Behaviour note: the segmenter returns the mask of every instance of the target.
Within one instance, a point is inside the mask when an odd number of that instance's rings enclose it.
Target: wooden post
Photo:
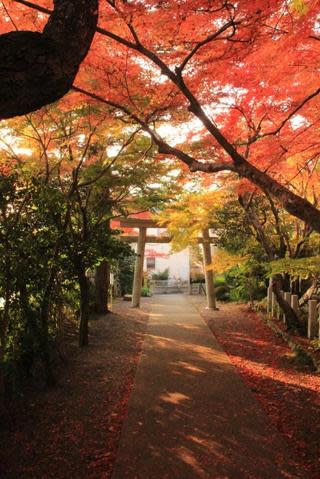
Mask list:
[[[137,245],[137,254],[135,264],[134,276],[132,298],[132,307],[139,307],[140,305],[141,292],[143,276],[143,272],[144,254],[145,250],[147,227],[139,227],[139,235]]]
[[[291,306],[294,310],[297,314],[299,310],[299,299],[298,295],[294,294],[291,297]]]
[[[207,308],[217,310],[214,282],[214,277],[213,270],[207,270],[207,267],[212,264],[212,256],[211,251],[209,230],[207,229],[202,230],[203,244],[204,264],[205,276],[206,289],[207,301]]]
[[[286,302],[290,305],[291,305],[291,293],[289,292],[285,292],[284,294],[284,298]],[[285,315],[283,315],[283,319],[284,323],[286,323],[286,319]]]
[[[317,321],[318,317],[317,306],[317,300],[309,300],[308,303],[308,324],[307,335],[308,339],[311,339],[315,337],[317,333],[318,326]]]

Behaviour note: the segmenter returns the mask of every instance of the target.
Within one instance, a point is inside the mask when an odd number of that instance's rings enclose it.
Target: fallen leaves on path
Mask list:
[[[69,346],[66,366],[59,376],[58,387],[44,392],[30,391],[23,397],[12,402],[9,408],[10,418],[7,424],[0,427],[0,477],[7,479],[67,479],[74,478],[107,479],[111,477],[112,469],[119,441],[122,425],[127,412],[128,402],[133,384],[136,368],[140,353],[148,315],[146,311],[132,310],[127,303],[118,303],[115,309],[116,314],[110,314],[91,322],[90,347],[81,350],[77,348],[77,337]]]
[[[248,310],[243,306],[231,304],[232,305],[222,305],[220,311],[209,311],[201,308],[201,313],[212,331],[228,355],[231,361],[263,407],[272,422],[283,436],[287,442],[305,475],[305,479],[320,479],[320,375],[310,371],[307,366],[299,364],[288,345],[281,339],[266,325],[258,314]]]

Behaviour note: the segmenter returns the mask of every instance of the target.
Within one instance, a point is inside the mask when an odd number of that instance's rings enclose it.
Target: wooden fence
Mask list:
[[[310,339],[320,338],[320,303],[314,299],[310,299],[308,302],[308,308],[307,331],[307,337]],[[280,307],[272,290],[272,285],[270,284],[268,288],[267,297],[267,312],[271,317],[275,317],[280,320],[282,319],[285,323],[285,316]],[[295,294],[291,294],[291,292],[281,292],[283,297],[291,306],[298,314],[299,311],[299,297]]]

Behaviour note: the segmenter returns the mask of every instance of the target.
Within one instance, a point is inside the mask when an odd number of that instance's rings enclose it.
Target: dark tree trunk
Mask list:
[[[54,9],[44,29],[43,33],[27,31],[14,31],[0,36],[0,119],[8,118],[28,113],[57,100],[63,96],[70,90],[81,63],[89,50],[96,28],[98,16],[98,0],[54,0]]]
[[[106,314],[109,312],[108,305],[108,301],[110,282],[110,266],[108,262],[103,262],[96,268],[95,275],[95,311],[99,314]]]
[[[235,163],[235,168],[239,175],[246,178],[261,189],[263,191],[277,199],[285,210],[294,216],[300,219],[312,227],[315,231],[320,232],[320,211],[307,200],[295,194],[267,174],[257,169],[256,167],[239,156],[242,159]]]
[[[79,346],[82,347],[87,346],[89,342],[89,319],[90,311],[89,302],[90,298],[89,291],[89,282],[87,277],[85,273],[85,269],[83,267],[79,267],[78,272],[78,277],[80,288],[80,316],[79,339]]]
[[[42,306],[41,314],[40,312],[41,318],[40,349],[41,359],[44,367],[45,373],[45,377],[46,385],[49,387],[55,386],[56,382],[52,368],[49,346],[49,324],[50,306],[49,302],[45,302]]]
[[[309,299],[311,299],[314,294],[316,294],[317,290],[319,286],[318,281],[317,279],[313,279],[312,282],[312,284],[310,286],[300,299],[299,301],[299,305],[300,307],[307,303]]]
[[[6,336],[4,330],[4,312],[0,311],[1,336],[0,341],[0,419],[4,409],[5,411],[4,402],[6,389],[5,387],[4,364],[4,358],[5,346],[6,340],[5,342]]]
[[[282,284],[282,279],[281,275],[274,275],[272,283],[273,292],[275,293],[277,301],[280,307],[285,315],[285,321],[288,329],[298,329],[301,325],[297,314],[285,299],[281,296]]]

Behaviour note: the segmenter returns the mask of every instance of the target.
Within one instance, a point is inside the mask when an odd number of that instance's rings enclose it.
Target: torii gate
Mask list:
[[[168,236],[147,236],[147,228],[159,228],[164,227],[153,220],[149,219],[130,218],[122,217],[120,219],[120,227],[124,227],[139,228],[139,236],[128,236],[122,235],[121,238],[128,243],[137,243],[137,254],[135,264],[132,297],[132,307],[139,307],[140,305],[142,280],[143,280],[143,269],[145,249],[146,243],[171,243],[172,237]],[[202,244],[204,257],[206,293],[207,295],[207,308],[212,309],[217,309],[215,293],[213,272],[210,266],[212,264],[211,243],[213,243],[213,238],[210,236],[208,228],[202,231],[202,238],[198,238],[198,243]]]

